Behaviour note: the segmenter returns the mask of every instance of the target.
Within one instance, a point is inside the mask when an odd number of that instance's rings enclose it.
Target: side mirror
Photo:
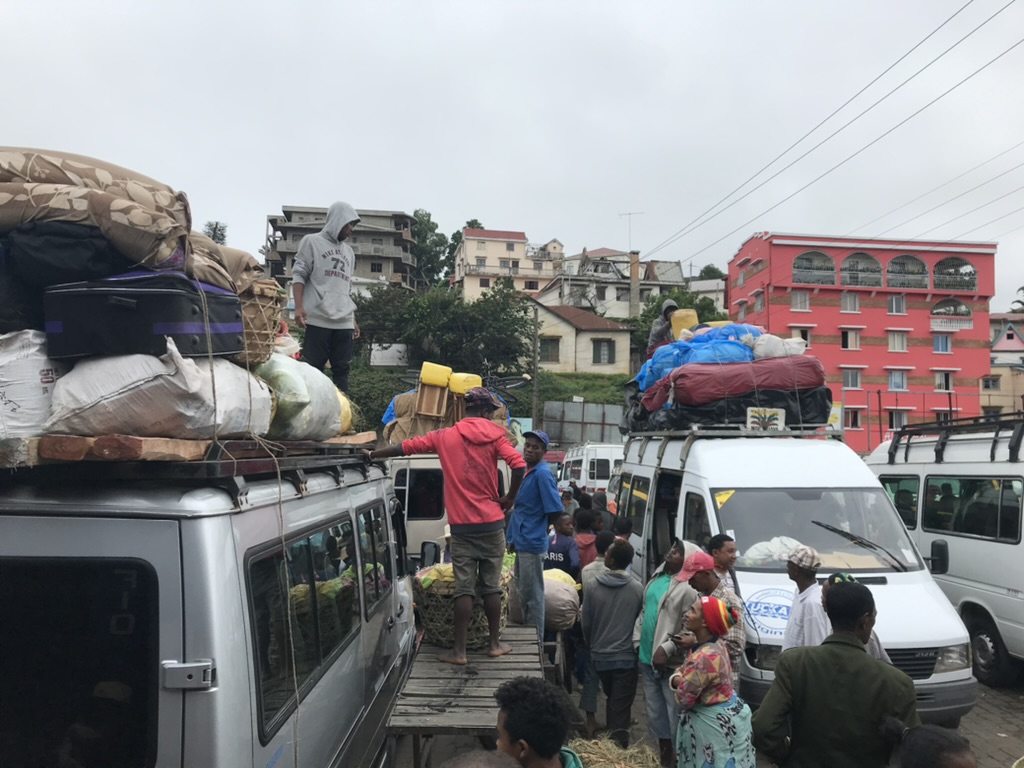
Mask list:
[[[941,539],[931,541],[931,556],[927,558],[931,573],[936,575],[947,573],[949,568],[949,553],[948,542]]]
[[[433,541],[425,541],[421,543],[420,556],[420,568],[428,567],[436,564],[440,561],[441,553],[440,547],[438,543]]]

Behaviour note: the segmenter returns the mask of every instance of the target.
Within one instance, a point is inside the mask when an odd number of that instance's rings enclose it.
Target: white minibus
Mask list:
[[[951,422],[908,425],[879,447],[866,459],[897,508],[909,533],[921,549],[927,550],[935,542],[944,542],[949,552],[948,571],[935,578],[965,623],[971,636],[975,677],[990,686],[1012,685],[1024,667],[1024,550],[1021,531],[1024,466],[1020,462],[1021,441],[1024,436],[1024,413],[993,420],[960,418]]]

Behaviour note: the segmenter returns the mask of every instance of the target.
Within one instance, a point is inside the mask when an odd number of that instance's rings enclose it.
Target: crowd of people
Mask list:
[[[754,768],[758,751],[785,768],[883,768],[897,750],[901,767],[969,768],[976,764],[967,742],[954,731],[920,724],[913,681],[890,663],[874,629],[876,610],[871,591],[846,572],[819,575],[822,562],[814,548],[800,545],[783,556],[795,590],[772,685],[754,714],[740,695],[739,676],[746,645],[745,606],[736,588],[737,541],[725,533],[710,537],[705,549],[677,539],[645,585],[631,571],[634,559],[629,518],[612,514],[604,493],[589,494],[574,485],[560,491],[543,458],[550,441],[543,431],[527,432],[522,456],[493,434],[488,414],[497,405],[485,389],[466,394],[467,418],[454,427],[368,454],[371,459],[428,451],[437,452],[445,472],[444,498],[451,531],[450,555],[456,579],[455,648],[439,658],[455,665],[466,664],[465,639],[473,595],[481,593],[491,632],[490,656],[509,652],[499,637],[500,593],[496,578],[505,549],[516,553],[515,579],[525,624],[535,626],[540,640],[545,637],[544,571],[558,568],[578,583],[582,593],[580,619],[573,632],[580,703],[591,736],[600,728],[596,715],[599,688],[606,695],[604,734],[623,748],[630,746],[633,707],[639,687],[643,692],[648,731],[664,768]],[[574,768],[584,764],[567,745],[573,707],[565,691],[539,678],[515,678],[498,687],[497,752],[464,753],[446,764],[447,768],[512,765],[524,768]],[[508,494],[499,497],[493,465],[500,455],[514,471]]]

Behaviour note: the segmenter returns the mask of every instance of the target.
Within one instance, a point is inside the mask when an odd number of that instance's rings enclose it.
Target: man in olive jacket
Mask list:
[[[895,716],[911,727],[919,725],[914,684],[904,673],[868,655],[865,648],[875,622],[875,605],[870,591],[862,584],[850,583],[833,586],[829,592],[828,615],[834,631],[821,645],[790,649],[779,657],[773,684],[753,719],[753,744],[782,768],[884,768],[889,764],[891,748],[881,734],[880,725],[885,716]]]

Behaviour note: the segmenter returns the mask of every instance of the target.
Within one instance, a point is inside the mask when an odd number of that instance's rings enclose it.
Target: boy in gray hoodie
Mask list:
[[[354,340],[360,336],[350,291],[355,267],[355,254],[346,241],[360,217],[349,203],[335,202],[329,207],[325,225],[320,233],[303,236],[294,260],[292,274],[296,321],[306,332],[302,359],[322,372],[329,359],[335,386],[343,392],[348,392],[348,379]]]
[[[623,541],[615,541],[605,553],[605,561],[608,571],[597,575],[593,583],[589,585],[582,611],[582,631],[591,653],[592,661],[606,695],[606,723],[610,738],[624,748],[629,745],[631,710],[636,692],[638,677],[637,654],[633,642],[633,628],[643,604],[643,587],[625,571],[632,561],[634,554],[633,545]]]

